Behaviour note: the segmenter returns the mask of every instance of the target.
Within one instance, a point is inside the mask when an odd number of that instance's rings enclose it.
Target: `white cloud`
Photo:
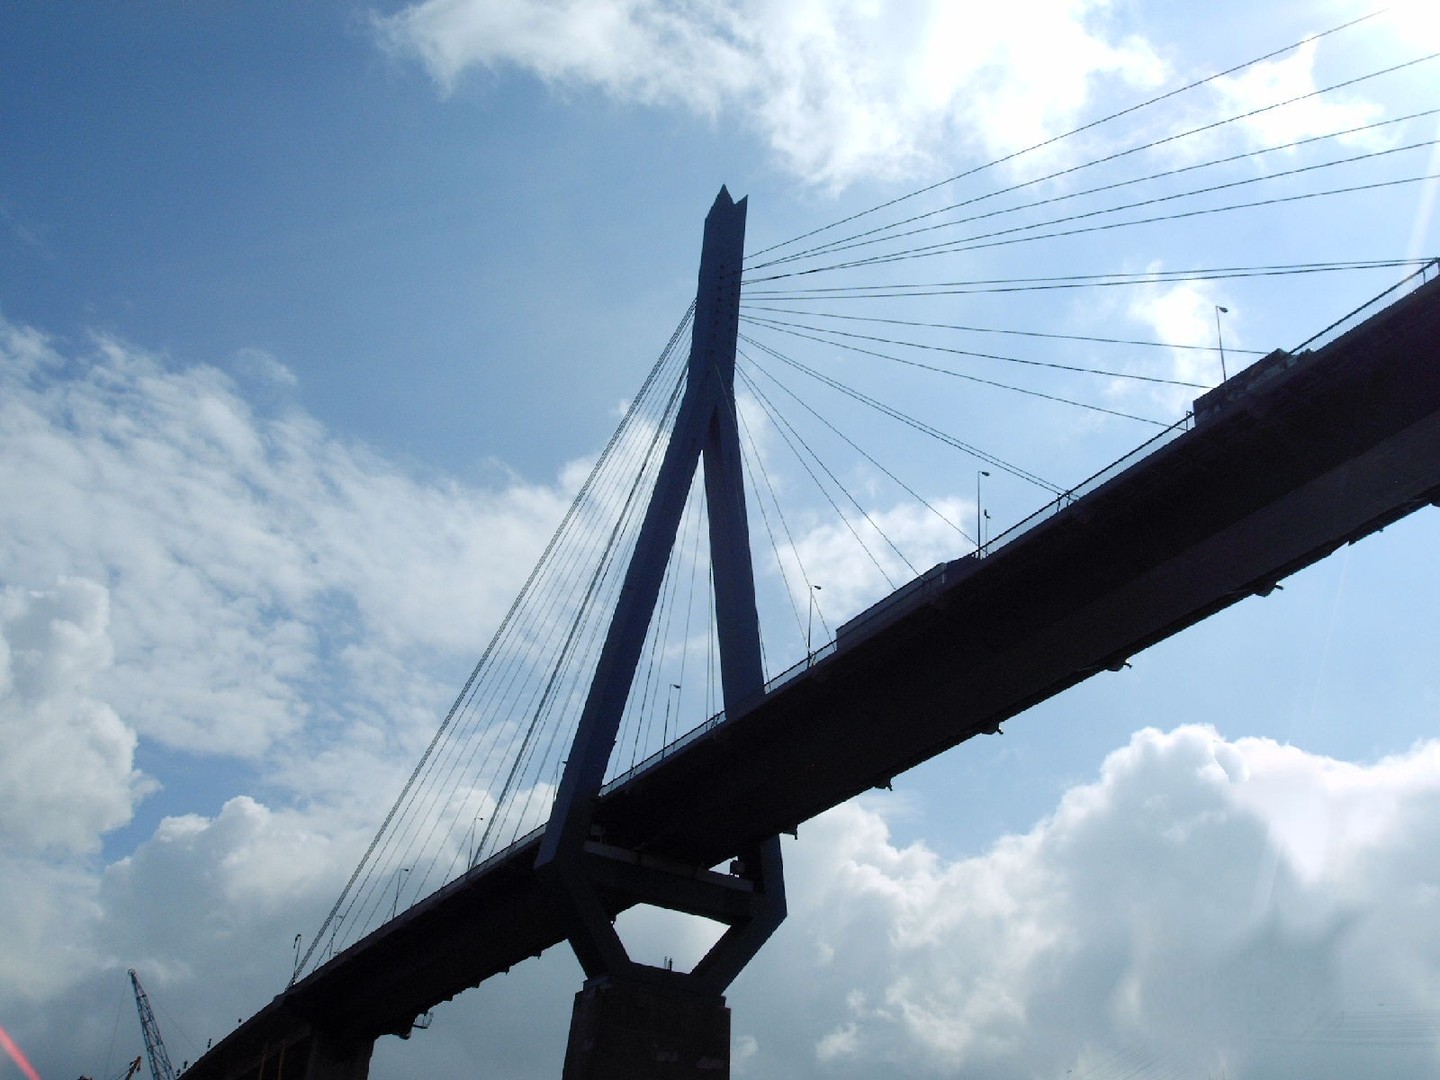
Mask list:
[[[104,914],[96,926],[97,951],[108,964],[126,966],[126,954],[143,955],[156,973],[174,981],[201,978],[219,965],[236,973],[237,981],[277,991],[291,974],[293,934],[313,931],[369,839],[367,827],[323,807],[277,810],[244,795],[228,800],[214,818],[191,814],[165,818],[148,841],[104,870],[99,895]],[[257,996],[244,1006],[253,1009],[265,1000]]]
[[[0,933],[8,945],[0,953],[0,1016],[43,1075],[71,1075],[83,1068],[98,1076],[107,1045],[128,1060],[139,1037],[125,969],[137,968],[160,1018],[162,1033],[176,1064],[199,1055],[207,1038],[219,1038],[283,987],[291,971],[293,934],[313,931],[367,841],[369,824],[322,806],[277,811],[243,795],[228,801],[212,819],[192,814],[169,817],[133,853],[100,870],[88,863],[0,856],[7,903],[0,905]]]
[[[1222,341],[1228,348],[1223,371],[1231,376],[1257,359],[1253,355],[1236,351],[1244,345],[1243,316],[1236,310],[1217,312],[1221,299],[1211,282],[1182,282],[1173,284],[1157,283],[1136,288],[1124,315],[1145,327],[1152,339],[1170,346],[1167,368],[1159,371],[1153,363],[1135,369],[1143,374],[1212,387],[1223,380],[1219,346]],[[1204,392],[1193,387],[1177,387],[1115,379],[1106,391],[1113,400],[1147,401],[1161,416],[1178,417],[1191,407],[1192,400]],[[1150,265],[1147,272],[1159,272],[1159,263]]]
[[[391,46],[416,51],[436,78],[449,88],[470,65],[500,66],[509,62],[532,70],[542,78],[559,83],[598,84],[620,97],[649,102],[676,100],[700,111],[714,112],[722,101],[749,80],[747,56],[734,45],[740,23],[723,5],[699,3],[671,6],[627,0],[561,0],[545,3],[510,0],[486,3],[444,1],[414,6],[379,23]],[[700,78],[686,78],[686,73],[700,73]]]
[[[89,852],[97,850],[102,834],[129,821],[134,803],[154,786],[132,766],[137,737],[108,704],[91,696],[91,687],[112,661],[106,590],[94,582],[63,578],[55,587],[40,592],[0,587],[0,807],[0,841],[11,850]]]
[[[786,853],[790,919],[732,991],[737,1076],[966,1075],[984,1079],[1023,1075],[1109,1076],[1124,1068],[1174,1078],[1299,1079],[1323,1074],[1428,1078],[1438,1063],[1434,1046],[1405,1046],[1388,1017],[1436,1016],[1440,1005],[1432,974],[1440,955],[1435,883],[1440,877],[1440,743],[1367,765],[1332,761],[1262,739],[1225,740],[1206,727],[1143,732],[1107,758],[1096,780],[1073,787],[1045,820],[973,857],[947,860],[922,844],[895,845],[878,802],[847,804],[804,826]],[[52,869],[24,877],[4,929],[37,934],[4,958],[4,1007],[42,1068],[69,1067],[74,1059],[45,1050],[45,1015],[113,1000],[130,956],[147,957],[142,975],[169,1015],[197,1043],[264,1001],[287,975],[290,937],[322,908],[365,834],[331,816],[275,811],[241,797],[212,818],[170,818],[138,852],[107,870],[100,883]],[[548,1076],[563,1042],[566,1008],[581,975],[563,946],[543,960],[436,1011],[436,1027],[403,1045],[385,1040],[373,1076],[436,1075],[479,1063],[517,1077]],[[694,931],[642,921],[629,933],[646,959],[685,954]],[[512,1037],[517,1023],[546,1053],[525,1055]],[[84,1024],[95,1054],[111,1035],[108,1024]],[[63,904],[35,903],[31,892],[52,889]]]
[[[59,993],[94,972],[94,956],[90,949],[88,929],[98,913],[94,875],[67,862],[23,854],[0,848],[0,880],[4,885],[4,903],[0,905],[0,989],[0,1005],[8,1027],[19,1008],[32,1007],[43,1013]],[[5,803],[7,815],[14,804]]]
[[[87,353],[62,357],[34,330],[5,325],[0,326],[0,454],[8,464],[0,479],[0,559],[9,586],[38,590],[67,575],[98,583],[109,596],[109,639],[116,661],[93,675],[96,693],[140,733],[195,752],[255,755],[303,729],[326,682],[338,692],[333,707],[365,713],[379,704],[405,715],[421,693],[432,716],[437,687],[415,685],[437,656],[475,655],[568,501],[564,488],[516,482],[493,492],[419,479],[360,447],[345,444],[293,407],[260,415],[227,377],[214,368],[177,366],[116,341],[102,339]],[[412,662],[378,669],[365,662],[378,650]]]
[[[1415,1050],[1385,1036],[1386,1014],[1440,1017],[1440,996],[1431,974],[1440,946],[1435,914],[1440,863],[1440,743],[1369,765],[1336,762],[1262,739],[1227,741],[1208,728],[1186,727],[1170,733],[1144,730],[1106,760],[1098,780],[1070,789],[1054,812],[1027,834],[1008,836],[980,856],[949,861],[920,844],[895,847],[880,812],[850,803],[809,824],[789,850],[791,923],[745,984],[735,1030],[756,1036],[760,1073],[787,1056],[763,1018],[792,994],[787,1023],[793,1039],[809,1038],[808,1075],[963,1075],[981,1078],[1023,1075],[1109,1076],[1123,1062],[1175,1078],[1347,1075],[1430,1076],[1440,1062],[1434,1043]]]
[[[1311,41],[1284,57],[1256,65],[1240,73],[1213,81],[1212,87],[1222,115],[1239,115],[1261,109],[1265,110],[1238,122],[1241,130],[1254,147],[1277,146],[1313,136],[1348,130],[1379,121],[1385,111],[1380,105],[1359,99],[1357,92],[1307,97],[1319,88],[1314,74],[1318,43]],[[1336,139],[1339,144],[1375,150],[1387,145],[1393,136],[1380,132],[1359,132]]]
[[[1384,10],[1384,20],[1398,35],[1401,39],[1419,51],[1440,48],[1440,16],[1433,5],[1423,0],[1399,0],[1386,6]],[[1372,10],[1361,6],[1360,11]]]
[[[837,189],[865,177],[891,178],[933,170],[957,142],[973,152],[999,156],[1068,130],[1093,98],[1098,79],[1145,87],[1159,81],[1162,67],[1145,41],[1113,33],[1107,23],[1109,5],[1098,0],[1052,0],[1021,6],[965,7],[936,0],[900,6],[868,0],[740,0],[696,0],[678,5],[642,0],[429,0],[377,21],[379,36],[392,51],[419,58],[442,86],[450,90],[468,69],[517,67],[557,86],[596,87],[619,99],[682,107],[711,118],[722,112],[748,117],[787,169],[813,183]]]

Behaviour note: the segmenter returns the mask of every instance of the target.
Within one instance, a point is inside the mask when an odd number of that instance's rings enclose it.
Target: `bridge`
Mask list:
[[[722,190],[707,224],[686,384],[548,823],[487,856],[296,980],[189,1069],[196,1080],[364,1077],[375,1038],[404,1035],[432,1007],[568,939],[586,969],[586,986],[577,999],[566,1077],[725,1075],[729,1055],[724,988],[785,913],[777,835],[969,739],[998,732],[1005,721],[1246,597],[1268,594],[1285,577],[1425,506],[1440,504],[1440,279],[1425,282],[1317,348],[1273,352],[1197,399],[1186,418],[1001,536],[928,570],[839,627],[832,640],[768,682],[761,675],[735,424],[733,378],[745,207]],[[691,476],[703,458],[724,688],[724,709],[627,771],[603,778]],[[620,912],[643,902],[705,916],[731,928],[693,973],[673,972],[631,962],[609,925]],[[634,1060],[598,1051],[638,1026],[677,1045],[671,1061],[637,1072]]]

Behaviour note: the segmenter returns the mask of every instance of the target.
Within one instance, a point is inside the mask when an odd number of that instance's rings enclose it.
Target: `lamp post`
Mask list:
[[[398,911],[398,905],[402,883],[404,879],[399,875],[411,872],[409,867],[398,869],[396,877],[396,887],[394,900],[392,903],[392,912],[391,919],[395,917]]]
[[[1228,378],[1226,371],[1220,315],[1224,313],[1228,314],[1229,308],[1217,304],[1215,307],[1215,318],[1217,330],[1217,341],[1222,371],[1222,382]]]
[[[669,739],[668,734],[668,729],[671,712],[672,703],[675,697],[675,692],[681,690],[681,684],[677,683],[671,683],[669,691],[667,691],[667,710],[665,716],[662,732],[662,747],[668,744]]]
[[[481,811],[485,807],[482,805],[473,818],[472,824],[467,841],[467,847],[470,853],[469,865],[473,866],[479,853],[479,849],[474,845],[475,833],[478,826],[478,822],[482,820]]]
[[[809,596],[809,610],[806,635],[807,657],[813,657],[812,642],[813,621],[817,602],[815,594],[823,588],[817,584],[812,584]]]
[[[983,548],[981,495],[981,478],[990,476],[990,472],[983,470],[977,470],[976,483],[976,558],[980,557]]]

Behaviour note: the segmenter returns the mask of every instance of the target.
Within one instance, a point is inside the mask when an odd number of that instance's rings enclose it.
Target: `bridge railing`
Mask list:
[[[1078,484],[1062,493],[1024,519],[982,545],[979,550],[980,557],[987,557],[1000,548],[1012,542],[1121,473],[1140,460],[1194,427],[1194,413],[1187,411],[1183,417],[1148,440]]]
[[[1412,291],[1425,283],[1430,276],[1440,274],[1440,259],[1435,259],[1424,264],[1417,270],[1349,312],[1290,351],[1295,354],[1307,349],[1314,351],[1337,339],[1384,307],[1395,302],[1398,295]]]
[[[726,712],[722,710],[641,761],[629,769],[613,778],[602,786],[601,795],[607,794],[681,749],[705,735],[725,722],[727,718]]]

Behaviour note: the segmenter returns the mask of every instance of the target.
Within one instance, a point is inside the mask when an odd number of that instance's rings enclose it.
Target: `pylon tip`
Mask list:
[[[732,209],[747,206],[748,196],[743,197],[737,201],[730,194],[727,186],[723,184],[712,206],[712,212],[716,209]]]

